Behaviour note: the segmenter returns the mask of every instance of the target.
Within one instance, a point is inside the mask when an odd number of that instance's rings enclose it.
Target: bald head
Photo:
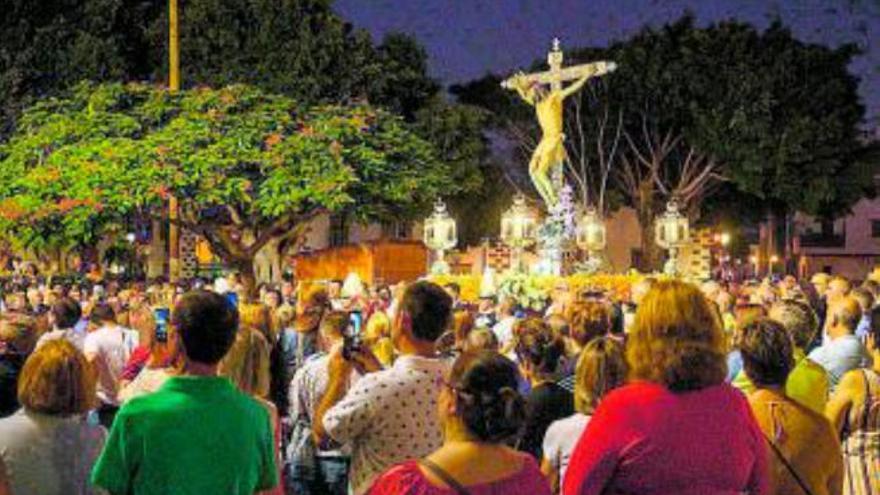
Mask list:
[[[849,297],[842,297],[831,305],[828,311],[827,322],[828,335],[834,338],[854,333],[862,316],[862,310],[860,304],[855,298]]]
[[[852,287],[850,283],[846,278],[840,277],[833,277],[829,283],[826,294],[826,298],[829,304],[834,304],[849,295],[850,291]]]

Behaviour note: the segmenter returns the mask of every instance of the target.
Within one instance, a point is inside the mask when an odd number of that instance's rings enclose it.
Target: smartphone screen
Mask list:
[[[362,322],[363,318],[360,310],[354,310],[349,312],[349,333],[352,335],[360,335],[362,327]]]
[[[168,336],[168,328],[170,317],[170,309],[166,307],[154,308],[154,316],[156,324],[155,331],[155,337],[158,342],[167,342]]]
[[[238,294],[235,292],[230,292],[232,291],[225,293],[225,296],[229,305],[233,308],[238,308]]]

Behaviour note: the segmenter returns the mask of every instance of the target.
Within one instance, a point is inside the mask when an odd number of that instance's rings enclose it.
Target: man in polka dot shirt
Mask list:
[[[349,361],[343,357],[342,348],[338,347],[331,352],[329,369],[330,381],[316,413],[315,434],[319,441],[350,445],[352,452],[352,462],[349,476],[354,495],[362,495],[367,491],[376,477],[393,465],[409,459],[424,457],[442,445],[442,436],[436,412],[436,402],[444,374],[450,364],[436,355],[435,342],[446,331],[451,314],[452,300],[442,287],[429,282],[419,282],[407,287],[392,327],[392,339],[399,356],[391,368],[382,371],[369,351],[358,351]],[[366,374],[349,389],[347,378],[355,365]]]

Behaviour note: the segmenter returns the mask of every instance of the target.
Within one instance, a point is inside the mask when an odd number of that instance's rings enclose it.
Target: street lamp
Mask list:
[[[124,236],[129,245],[128,262],[128,275],[133,282],[135,275],[136,248],[135,245],[136,239],[136,234],[133,232],[129,232]]]
[[[769,275],[773,275],[775,271],[774,269],[775,267],[774,265],[779,262],[779,258],[778,256],[774,254],[769,259]]]
[[[753,266],[753,276],[756,280],[758,278],[759,268],[758,263],[759,265],[759,260],[758,256],[754,255],[752,255],[749,259],[750,262]]]
[[[689,241],[689,223],[687,217],[683,215],[679,212],[679,206],[677,200],[673,198],[667,204],[666,212],[656,219],[655,236],[655,240],[658,246],[669,251],[669,259],[664,269],[665,272],[671,275],[676,275],[678,272],[678,249]]]
[[[503,243],[512,249],[511,267],[515,271],[522,271],[522,251],[534,242],[537,219],[533,211],[526,203],[525,197],[521,194],[517,194],[514,198],[513,203],[509,209],[503,213],[501,220],[501,233],[500,238]]]
[[[448,215],[446,204],[439,198],[435,201],[433,214],[424,221],[424,228],[423,239],[426,246],[430,249],[436,251],[436,258],[430,269],[432,274],[447,274],[450,270],[448,263],[444,259],[445,251],[456,246],[457,242],[457,232],[455,220]]]
[[[589,207],[579,223],[576,233],[576,243],[580,249],[587,251],[589,261],[591,264],[595,262],[596,253],[602,251],[606,246],[606,228],[603,220],[595,208]]]

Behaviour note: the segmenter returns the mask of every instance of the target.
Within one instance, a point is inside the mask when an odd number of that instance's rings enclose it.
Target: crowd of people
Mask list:
[[[516,300],[483,296],[478,302],[462,301],[456,284],[442,287],[428,281],[375,287],[339,282],[263,285],[252,297],[236,277],[187,284],[47,283],[34,277],[7,286],[0,310],[0,495],[95,493],[440,495],[527,494],[862,494],[880,492],[880,304],[880,283],[819,274],[806,282],[790,277],[737,284],[710,281],[699,284],[645,277],[631,286],[627,300],[613,300],[601,290],[573,291],[562,279],[548,295],[544,311],[517,307]]]

